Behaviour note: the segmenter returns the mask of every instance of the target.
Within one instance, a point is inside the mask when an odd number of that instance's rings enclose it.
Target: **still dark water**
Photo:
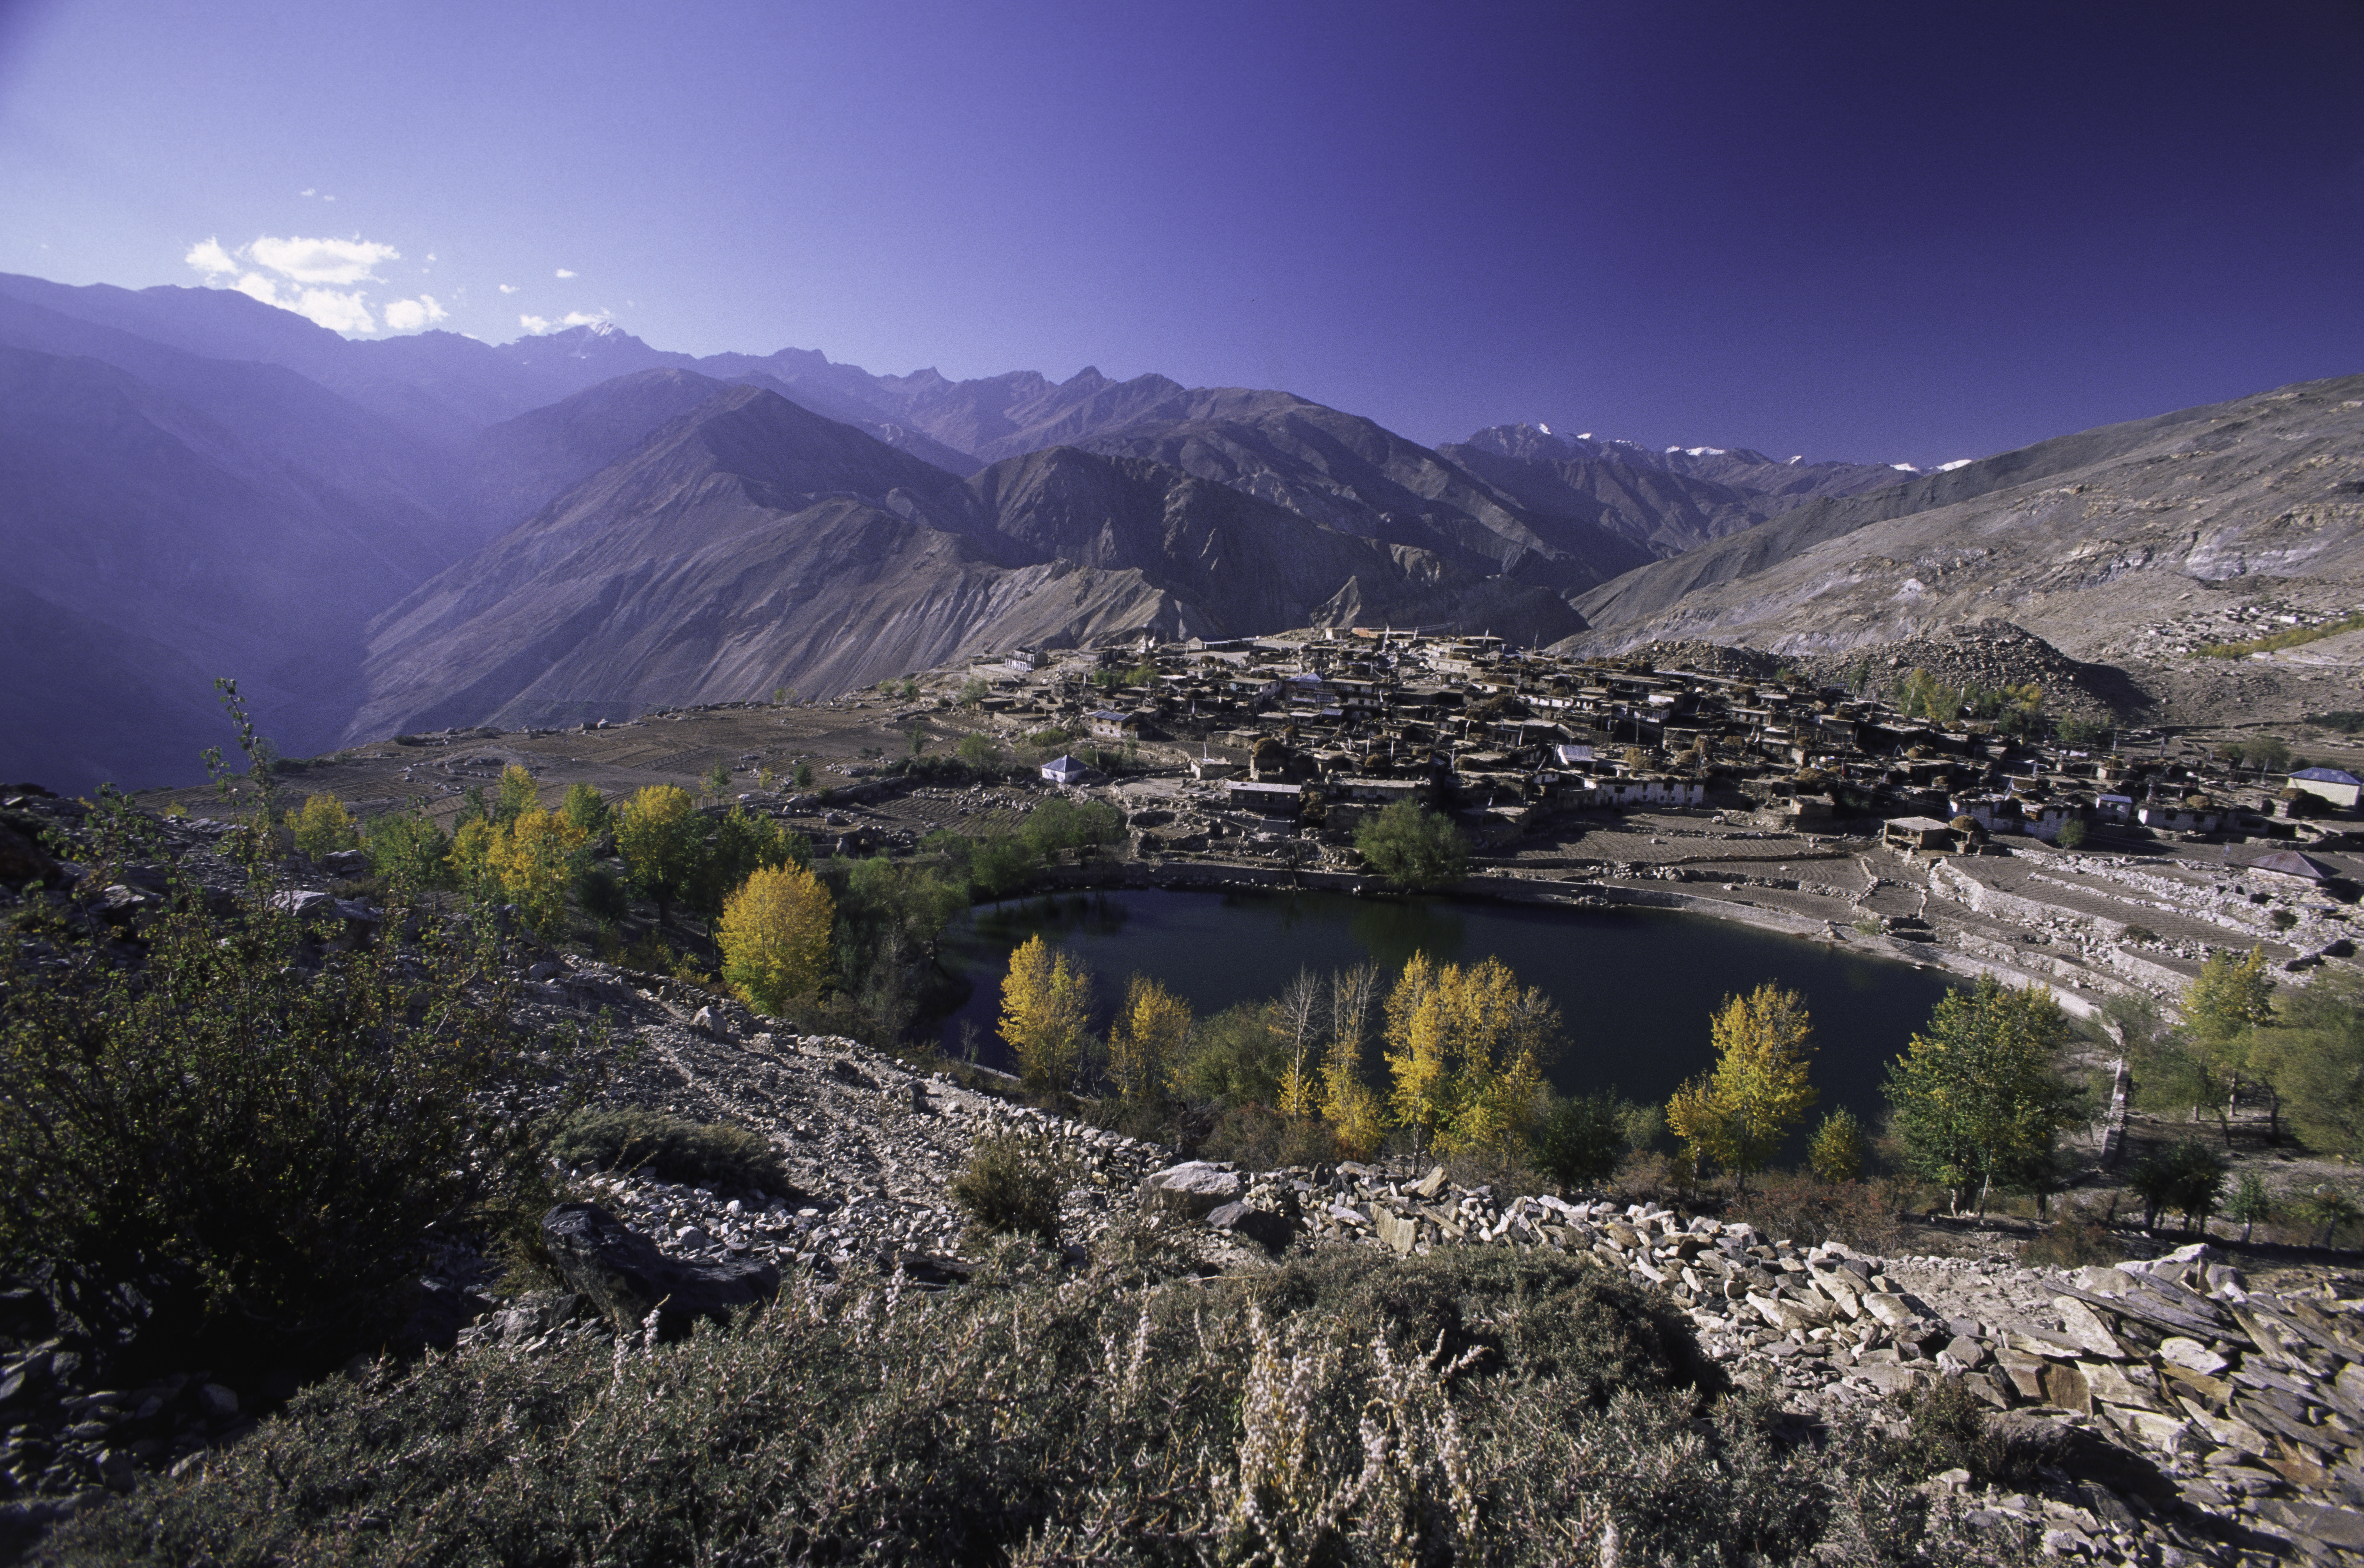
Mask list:
[[[1144,890],[1017,900],[976,907],[967,924],[946,934],[945,961],[974,983],[974,993],[944,1024],[944,1049],[960,1052],[968,1024],[987,1064],[1008,1065],[995,1029],[1009,952],[1037,932],[1081,956],[1098,979],[1103,1027],[1130,973],[1146,973],[1188,1001],[1199,1016],[1276,995],[1301,966],[1321,973],[1371,959],[1380,966],[1383,984],[1418,950],[1443,962],[1500,958],[1526,984],[1540,985],[1563,1011],[1567,1045],[1551,1076],[1567,1093],[1614,1087],[1632,1098],[1663,1102],[1682,1081],[1712,1065],[1708,1017],[1725,996],[1770,980],[1803,993],[1815,1028],[1817,1111],[1845,1104],[1868,1121],[1879,1113],[1884,1071],[1949,986],[1945,975],[1712,918],[1655,910],[1577,910],[1353,897],[1329,893],[1234,894]]]

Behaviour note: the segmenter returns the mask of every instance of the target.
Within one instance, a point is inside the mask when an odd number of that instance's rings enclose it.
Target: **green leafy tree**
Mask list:
[[[758,870],[810,864],[810,841],[781,823],[737,806],[714,819],[683,889],[685,902],[707,916],[719,916],[725,899]]]
[[[1355,844],[1367,865],[1394,886],[1413,891],[1431,891],[1451,886],[1466,873],[1470,847],[1466,836],[1447,818],[1411,801],[1399,801],[1365,820],[1357,830]]]
[[[2253,1031],[2273,1019],[2272,988],[2261,947],[2240,956],[2222,951],[2212,954],[2184,993],[2184,1027],[2157,1042],[2146,1061],[2142,1096],[2149,1103],[2210,1106],[2216,1116],[2224,1140],[2229,1148],[2231,1114],[2249,1066]]]
[[[522,766],[512,763],[505,767],[497,784],[497,795],[489,816],[496,826],[506,827],[538,804],[538,788],[530,773]]]
[[[451,885],[450,839],[420,808],[382,815],[369,821],[364,846],[374,872],[399,896],[412,899],[429,891]]]
[[[2168,1148],[2148,1152],[2128,1170],[2128,1186],[2145,1205],[2144,1229],[2155,1229],[2160,1212],[2181,1209],[2189,1225],[2202,1227],[2220,1201],[2229,1164],[2224,1154],[2196,1140],[2187,1140]]]
[[[956,749],[956,754],[961,762],[974,771],[981,773],[992,767],[998,759],[999,750],[991,738],[982,733],[972,733],[963,738]]]
[[[614,815],[605,797],[597,788],[585,781],[578,781],[570,785],[563,800],[562,810],[566,819],[584,833],[588,840],[597,840],[611,829]]]
[[[2225,1209],[2227,1218],[2242,1224],[2241,1243],[2248,1244],[2256,1224],[2271,1221],[2277,1207],[2261,1176],[2254,1171],[2243,1173]]]
[[[700,781],[705,794],[713,801],[720,803],[730,795],[732,776],[727,762],[718,761]]]
[[[2276,1108],[2286,1107],[2300,1137],[2314,1150],[2347,1158],[2364,1158],[2364,980],[2351,974],[2321,972],[2312,985],[2291,994],[2271,1024],[2255,1029],[2250,1037],[2248,1064],[2270,1085]]]
[[[1993,1184],[2051,1154],[2057,1130],[2072,1119],[2077,1097],[2057,1066],[2068,1031],[2066,1018],[2047,988],[2011,989],[1984,974],[1970,988],[1951,993],[1938,1003],[1924,1030],[1912,1036],[1906,1053],[1891,1065],[1886,1089],[1908,1164],[1916,1173],[1946,1186],[1955,1213],[1972,1192],[1982,1218]]]
[[[686,790],[670,784],[644,786],[618,810],[617,846],[627,865],[627,875],[637,892],[656,903],[660,927],[664,923],[670,906],[696,885],[706,847],[692,797]]]
[[[814,782],[814,772],[808,761],[799,761],[796,765],[793,772],[793,782],[798,790],[810,790]]]
[[[1682,1085],[1668,1103],[1666,1119],[1698,1167],[1712,1163],[1732,1171],[1743,1191],[1748,1175],[1763,1168],[1818,1095],[1807,1079],[1812,1050],[1811,1019],[1801,995],[1767,983],[1747,996],[1730,996],[1711,1019],[1711,1040],[1718,1058],[1711,1072]]]
[[[2320,1245],[2329,1247],[2340,1228],[2356,1222],[2364,1213],[2348,1195],[2334,1186],[2326,1184],[2316,1188],[2293,1207],[2293,1215],[2303,1225],[2322,1227]]]

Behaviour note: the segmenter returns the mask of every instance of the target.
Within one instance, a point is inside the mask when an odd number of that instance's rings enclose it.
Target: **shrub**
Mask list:
[[[2055,841],[2059,849],[2074,851],[2086,841],[2089,828],[2083,818],[2071,817],[2064,819],[2057,830]]]
[[[1744,1219],[1768,1235],[1812,1246],[1835,1240],[1866,1252],[1891,1251],[1902,1235],[1895,1193],[1882,1184],[1857,1180],[1834,1184],[1795,1173],[1779,1173],[1767,1174],[1759,1189],[1734,1198],[1727,1217]]]
[[[1444,1562],[1595,1562],[1612,1527],[1625,1562],[2019,1562],[2035,1543],[2008,1526],[1981,1537],[1907,1488],[1904,1451],[1842,1415],[1812,1444],[1786,1441],[1773,1400],[1684,1382],[1688,1329],[1622,1284],[1573,1262],[1496,1252],[1399,1262],[1325,1259],[1241,1281],[1150,1291],[1054,1285],[1011,1266],[988,1288],[933,1298],[909,1289],[801,1288],[745,1327],[619,1356],[602,1343],[561,1346],[531,1358],[487,1349],[317,1386],[257,1440],[65,1524],[49,1548],[61,1560],[139,1562],[698,1561]]]
[[[1035,1236],[1047,1243],[1055,1243],[1060,1233],[1062,1199],[1076,1179],[1075,1166],[1046,1137],[1003,1130],[978,1138],[966,1168],[951,1183],[950,1195],[981,1226],[989,1231]]]
[[[2090,1266],[2109,1266],[2125,1259],[2126,1250],[2101,1219],[2080,1209],[2066,1216],[2057,1223],[2025,1243],[2020,1250],[2021,1265],[2068,1270]]]
[[[1865,1140],[1862,1126],[1852,1111],[1842,1106],[1828,1112],[1811,1140],[1809,1151],[1810,1165],[1818,1179],[1834,1184],[1849,1182],[1860,1175],[1864,1164]]]
[[[1904,1473],[1917,1481],[1956,1467],[1967,1470],[1979,1482],[2008,1482],[2020,1479],[2004,1443],[1989,1428],[1985,1408],[1957,1377],[1941,1377],[1916,1390],[1900,1390],[1894,1398],[1908,1416],[1908,1433],[1899,1458]]]
[[[1556,1100],[1541,1119],[1533,1140],[1537,1163],[1544,1174],[1565,1188],[1593,1188],[1609,1180],[1630,1148],[1626,1129],[1632,1105],[1619,1098],[1612,1091]]]
[[[552,1143],[551,1155],[563,1167],[611,1171],[644,1169],[668,1182],[786,1194],[791,1187],[776,1152],[760,1134],[726,1123],[697,1124],[672,1115],[634,1108],[585,1108],[569,1119]]]
[[[1199,1147],[1206,1158],[1234,1162],[1250,1169],[1272,1170],[1288,1166],[1306,1166],[1338,1160],[1342,1151],[1337,1135],[1329,1124],[1317,1118],[1284,1116],[1259,1104],[1246,1104],[1223,1110]]]
[[[162,1356],[176,1339],[232,1358],[266,1346],[291,1362],[330,1352],[392,1323],[428,1235],[461,1225],[533,1165],[532,1124],[520,1102],[539,1076],[507,1023],[496,954],[463,937],[320,953],[294,917],[271,907],[265,865],[253,862],[246,903],[230,920],[211,916],[198,889],[175,887],[166,908],[138,929],[146,955],[134,970],[96,934],[49,933],[61,962],[27,964],[13,942],[0,960],[8,1007],[0,1022],[0,1270],[44,1263],[58,1308],[102,1353],[128,1345]],[[100,813],[108,858],[167,858],[113,796]]]

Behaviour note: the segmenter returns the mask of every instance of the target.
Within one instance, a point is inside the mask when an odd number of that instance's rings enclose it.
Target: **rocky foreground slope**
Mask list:
[[[647,1107],[759,1129],[783,1154],[794,1193],[718,1192],[630,1175],[579,1172],[580,1193],[676,1259],[818,1273],[851,1288],[899,1276],[911,1285],[955,1282],[981,1240],[945,1194],[979,1136],[1018,1129],[1070,1154],[1079,1177],[1064,1200],[1065,1240],[1076,1259],[1151,1240],[1205,1273],[1262,1268],[1288,1250],[1349,1245],[1419,1254],[1454,1246],[1537,1248],[1582,1256],[1669,1296],[1691,1319],[1708,1353],[1737,1371],[1771,1379],[1799,1419],[1812,1422],[1938,1378],[1959,1378],[2014,1442],[2044,1456],[2046,1486],[1968,1496],[1974,1514],[2038,1525],[2051,1553],[2134,1563],[2236,1562],[2245,1553],[2364,1562],[2364,1301],[2355,1281],[2259,1292],[2200,1245],[2150,1262],[2064,1273],[2020,1266],[2008,1251],[1979,1259],[1868,1256],[1840,1245],[1801,1246],[1739,1224],[1645,1206],[1506,1195],[1450,1183],[1442,1170],[1351,1164],[1257,1172],[1181,1159],[1176,1151],[984,1095],[840,1038],[797,1036],[730,1003],[656,978],[550,962],[528,987],[554,1016],[592,1005],[608,1009],[642,1048],[617,1093]],[[602,1286],[590,1279],[587,1300],[477,1301],[465,1338],[519,1349],[616,1329],[595,1310]]]

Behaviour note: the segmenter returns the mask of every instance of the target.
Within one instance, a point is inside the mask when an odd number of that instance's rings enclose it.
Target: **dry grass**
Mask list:
[[[228,1454],[78,1518],[37,1551],[42,1562],[1597,1562],[1612,1533],[1624,1562],[1730,1564],[1840,1558],[1861,1563],[2018,1562],[2026,1544],[1961,1533],[1911,1486],[1918,1457],[1868,1428],[1794,1441],[1765,1396],[1712,1387],[1672,1306],[1577,1262],[1496,1251],[1399,1262],[1336,1253],[1250,1279],[1140,1291],[1057,1272],[1041,1254],[1014,1244],[976,1284],[937,1298],[898,1288],[791,1290],[760,1318],[665,1346],[576,1347],[533,1358],[488,1348],[318,1386]]]

